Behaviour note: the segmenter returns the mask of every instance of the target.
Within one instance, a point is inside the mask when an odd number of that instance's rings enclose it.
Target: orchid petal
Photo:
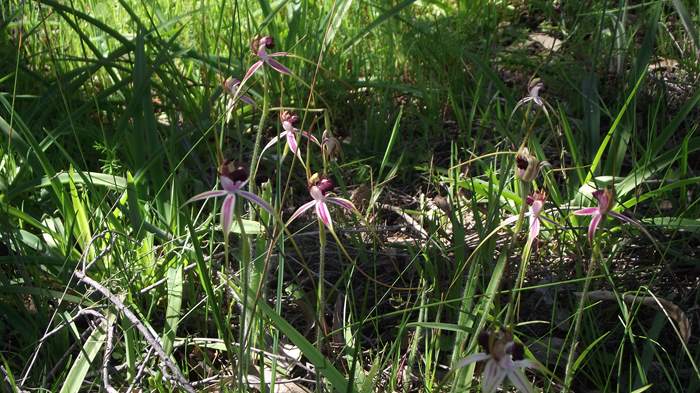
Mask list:
[[[271,206],[267,202],[257,195],[247,191],[239,190],[237,194],[246,199],[256,204],[268,212],[268,213],[273,214],[273,210]]]
[[[238,98],[243,102],[253,106],[257,106],[255,102],[250,96],[243,94]]]
[[[204,192],[194,196],[185,202],[185,204],[187,204],[195,201],[202,200],[214,197],[218,197],[222,196],[227,195],[227,191],[223,190],[214,190],[210,191]]]
[[[309,139],[315,143],[319,146],[321,146],[321,145],[317,138],[308,132],[304,131],[301,134]]]
[[[291,71],[286,67],[273,58],[267,58],[265,61],[269,66],[278,72],[282,74],[291,75]]]
[[[247,81],[263,64],[263,60],[258,60],[260,61],[255,62],[247,71],[243,79],[243,80],[239,86],[239,91],[245,81]]]
[[[482,381],[482,393],[492,393],[496,391],[497,387],[501,385],[506,376],[506,372],[503,368],[499,367],[496,361],[493,359],[487,362],[484,372],[484,377]]]
[[[225,198],[221,208],[221,225],[223,229],[225,237],[229,237],[228,236],[233,219],[235,204],[236,199],[235,194],[229,193],[229,195]]]
[[[343,208],[350,211],[355,211],[356,209],[352,202],[346,199],[337,197],[327,197],[326,200]]]
[[[534,239],[538,237],[540,231],[540,227],[541,225],[539,217],[535,216],[536,215],[531,215],[530,218],[530,226],[529,237],[530,239]]]
[[[599,208],[597,207],[590,207],[588,208],[584,208],[573,212],[574,215],[583,216],[595,215],[599,214]]]
[[[635,220],[620,213],[619,213],[611,211],[607,214],[621,221],[639,226],[641,224],[638,224]]]
[[[290,218],[287,223],[288,224],[290,223],[308,210],[312,207],[317,203],[314,199],[304,204],[295,211]]]
[[[289,145],[290,149],[293,153],[297,154],[298,146],[296,139],[296,136],[294,132],[288,132],[287,130],[286,134],[287,144]]]
[[[481,352],[466,357],[458,362],[456,367],[461,368],[480,361],[486,360],[491,358],[492,357],[488,354]]]
[[[274,52],[276,53],[269,54],[266,56],[271,57],[281,57],[288,56],[288,52]]]
[[[276,143],[278,142],[278,140],[286,135],[286,131],[283,132],[277,136],[272,138],[263,148],[260,154],[260,156],[262,156],[264,152]]]
[[[512,383],[520,392],[527,393],[534,393],[534,389],[533,387],[522,370],[517,369],[513,369],[507,373],[509,379]]]
[[[601,220],[603,216],[600,214],[598,214],[593,216],[589,225],[588,232],[588,236],[589,242],[593,243],[593,240],[598,227]]]
[[[323,193],[317,186],[312,186],[309,191],[310,194],[315,201],[322,202],[325,200]]]
[[[316,203],[316,212],[319,218],[323,223],[323,224],[327,226],[330,231],[333,231],[333,223],[327,205],[324,201],[320,201]]]
[[[533,369],[538,368],[538,364],[533,361],[529,359],[523,359],[521,360],[513,361],[514,366],[521,369],[528,368]]]

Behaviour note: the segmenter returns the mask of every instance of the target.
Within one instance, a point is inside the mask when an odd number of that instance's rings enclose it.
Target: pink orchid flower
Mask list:
[[[313,178],[319,178],[316,174],[312,178],[312,185],[309,190],[312,200],[304,204],[296,210],[290,218],[287,225],[311,208],[315,207],[316,213],[319,220],[332,232],[333,230],[333,222],[328,207],[328,202],[337,205],[349,211],[357,211],[352,202],[346,199],[337,197],[329,196],[334,186],[331,180],[327,178],[321,178],[317,181],[313,182]]]
[[[248,172],[243,166],[235,166],[232,161],[226,160],[219,169],[219,176],[223,190],[214,190],[201,193],[189,199],[185,204],[200,200],[205,200],[214,197],[225,196],[221,209],[221,224],[225,237],[229,234],[235,211],[236,196],[242,197],[256,204],[267,211],[272,215],[273,209],[268,203],[258,196],[243,189],[248,181]]]
[[[537,238],[539,234],[541,226],[541,221],[540,214],[543,210],[547,195],[545,191],[538,191],[527,197],[527,203],[530,207],[529,224],[530,224],[529,235],[530,240],[533,240]]]
[[[536,392],[524,373],[523,369],[537,367],[533,361],[524,359],[524,347],[519,343],[514,342],[512,334],[502,331],[496,332],[482,332],[479,336],[479,343],[484,348],[484,352],[473,354],[460,361],[456,366],[460,368],[479,361],[486,361],[481,383],[483,393],[494,393],[507,377],[520,392],[531,393]]]
[[[280,117],[284,131],[277,136],[271,139],[262,150],[261,155],[268,149],[276,143],[282,138],[285,137],[289,149],[303,162],[299,149],[297,139],[297,134],[301,134],[318,145],[320,146],[318,139],[309,133],[304,131],[301,131],[295,127],[299,122],[299,118],[297,115],[287,111],[283,111],[280,116]]]
[[[606,215],[609,215],[625,222],[633,223],[633,220],[619,213],[611,211],[611,210],[614,205],[614,192],[606,188],[606,189],[594,191],[592,194],[594,198],[598,201],[598,207],[589,207],[574,211],[573,214],[580,216],[592,216],[592,218],[588,228],[588,236],[589,242],[593,243],[594,236],[601,221]]]
[[[274,48],[274,41],[272,37],[268,36],[266,36],[259,38],[255,38],[251,43],[251,48],[254,54],[258,56],[259,60],[252,65],[248,70],[244,78],[245,81],[256,72],[265,64],[266,64],[276,71],[282,74],[291,75],[291,71],[286,67],[273,58],[276,57],[283,57],[289,54],[285,52],[277,52],[269,54],[267,53],[266,49],[270,49]]]
[[[237,97],[238,89],[241,84],[241,81],[233,77],[229,77],[224,81],[223,86],[225,91],[232,99],[228,107],[229,110],[232,109],[235,104],[236,97],[238,98],[245,103],[256,107],[255,101],[249,96],[244,94],[241,94]]]

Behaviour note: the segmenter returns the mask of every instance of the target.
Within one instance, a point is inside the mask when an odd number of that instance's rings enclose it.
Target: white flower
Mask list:
[[[458,368],[464,367],[470,364],[481,361],[486,361],[481,383],[483,393],[493,393],[503,382],[506,376],[520,392],[532,393],[536,392],[524,373],[523,369],[535,367],[535,363],[530,360],[524,359],[524,350],[523,345],[512,341],[512,334],[502,331],[497,332],[485,332],[480,334],[479,339],[479,343],[485,348],[485,352],[476,353],[461,360],[457,365]]]

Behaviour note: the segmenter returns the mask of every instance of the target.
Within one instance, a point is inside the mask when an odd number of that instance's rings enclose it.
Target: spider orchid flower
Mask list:
[[[531,241],[537,238],[539,234],[541,226],[541,220],[540,215],[544,207],[547,196],[546,192],[542,191],[537,191],[528,196],[526,201],[530,208],[529,222],[530,226],[529,233],[529,237],[530,241]]]
[[[308,210],[314,206],[318,218],[332,233],[333,229],[333,222],[328,207],[328,203],[332,203],[352,212],[357,210],[352,202],[346,199],[337,197],[329,196],[334,186],[330,179],[323,177],[319,177],[316,173],[312,177],[311,185],[309,190],[312,200],[304,204],[296,210],[290,218],[287,225],[303,214]]]
[[[250,96],[243,94],[237,95],[240,84],[241,86],[241,81],[233,77],[229,77],[224,81],[223,86],[224,90],[231,99],[228,106],[228,110],[232,109],[235,104],[236,97],[248,105],[256,106],[255,102]]]
[[[547,104],[539,94],[542,89],[543,91],[545,87],[543,82],[538,78],[534,78],[528,85],[528,95],[519,100],[513,111],[514,113],[519,107],[531,102],[535,104],[536,106],[541,108],[547,113]]]
[[[503,382],[506,377],[520,392],[535,393],[534,389],[522,369],[537,367],[533,361],[524,359],[524,347],[519,343],[514,342],[512,334],[502,331],[497,332],[482,332],[479,336],[479,342],[485,351],[468,356],[457,364],[458,368],[464,367],[475,362],[486,361],[481,383],[482,393],[493,393]]]
[[[334,160],[338,158],[342,153],[341,145],[339,140],[332,135],[328,130],[324,130],[322,137],[321,146],[323,154],[327,160]]]
[[[232,161],[226,160],[219,169],[219,177],[221,185],[223,189],[204,192],[189,199],[185,204],[200,200],[205,200],[214,197],[225,197],[221,209],[221,224],[225,236],[229,235],[235,212],[235,207],[236,197],[239,196],[256,204],[273,215],[273,209],[268,203],[258,196],[243,189],[249,180],[247,170],[241,166],[235,166]]]
[[[594,198],[598,201],[598,207],[589,207],[574,211],[573,214],[580,216],[591,216],[592,218],[588,228],[588,238],[590,243],[593,243],[593,240],[598,227],[603,218],[607,215],[614,217],[624,222],[635,224],[633,220],[619,213],[610,210],[614,207],[614,190],[606,189],[594,191],[592,194]]]
[[[261,151],[261,155],[268,149],[284,137],[290,150],[303,162],[299,149],[297,138],[297,134],[301,134],[316,144],[320,146],[318,139],[309,133],[304,131],[301,131],[295,127],[299,122],[299,118],[297,115],[287,111],[283,111],[280,116],[280,117],[284,131],[277,136],[271,139]]]
[[[291,71],[286,67],[277,61],[274,57],[283,57],[289,54],[286,52],[277,52],[268,54],[267,49],[274,49],[274,41],[272,37],[268,36],[265,36],[260,38],[255,38],[251,43],[251,49],[256,56],[260,59],[252,65],[248,70],[244,78],[244,81],[251,77],[256,72],[265,64],[266,64],[279,73],[287,75],[291,75]]]
[[[516,174],[519,179],[524,182],[528,183],[534,180],[538,175],[540,167],[540,162],[535,156],[530,154],[527,147],[523,147],[516,153]]]

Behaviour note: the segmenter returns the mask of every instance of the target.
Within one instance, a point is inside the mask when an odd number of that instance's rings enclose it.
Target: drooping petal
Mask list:
[[[261,157],[265,151],[277,143],[279,139],[285,136],[287,132],[285,131],[284,131],[277,136],[272,138],[263,148],[260,154]]]
[[[253,106],[257,106],[255,102],[250,96],[243,94],[241,94],[240,99],[242,101],[248,104]]]
[[[221,225],[223,229],[225,238],[229,233],[233,219],[234,214],[235,202],[236,198],[234,193],[229,193],[225,199],[222,205],[221,212]]]
[[[351,211],[355,211],[356,209],[352,202],[346,199],[337,197],[327,197],[326,200],[327,201],[337,205],[347,210]]]
[[[270,57],[268,57],[265,61],[269,66],[278,72],[282,74],[291,75],[291,71],[286,67],[280,63],[276,60]]]
[[[588,238],[590,243],[593,243],[593,240],[598,227],[601,220],[603,216],[600,214],[598,214],[593,216],[589,225],[588,232]]]
[[[287,223],[288,224],[290,223],[308,210],[312,207],[317,203],[314,199],[304,204],[295,211],[290,218]]]
[[[214,197],[218,197],[223,196],[227,194],[227,191],[223,190],[214,190],[210,191],[204,192],[194,196],[186,201],[185,204],[187,204],[195,201],[202,200]]]
[[[274,53],[266,55],[269,57],[281,57],[288,56],[288,53],[286,52],[276,52]]]
[[[482,393],[491,393],[495,392],[497,388],[501,385],[506,375],[506,370],[498,366],[497,362],[493,358],[487,362],[485,368],[482,380]]]
[[[636,222],[633,218],[628,217],[623,214],[611,211],[607,214],[621,221],[632,224],[637,225],[641,225]]]
[[[540,230],[541,223],[540,222],[539,216],[535,216],[534,214],[530,216],[530,224],[529,237],[530,239],[534,239],[538,237]]]
[[[327,205],[324,201],[316,202],[316,212],[319,218],[323,224],[327,226],[329,230],[333,231],[333,223]]]
[[[321,145],[317,138],[313,135],[308,132],[304,131],[300,133],[306,137],[319,146],[321,146]]]
[[[296,136],[294,132],[286,132],[287,145],[288,144],[290,148],[290,149],[293,153],[297,154],[298,146],[296,139]]]
[[[247,71],[238,89],[240,90],[243,84],[263,65],[263,60],[258,60],[260,61],[255,62]]]
[[[519,392],[526,393],[534,393],[535,391],[533,387],[522,370],[515,368],[517,369],[510,370],[507,374],[508,378],[511,382],[518,390]]]
[[[599,208],[597,207],[587,207],[589,208],[585,208],[577,210],[573,212],[574,215],[583,216],[595,215],[599,214]]]
[[[491,356],[485,353],[481,352],[479,353],[473,354],[461,360],[457,363],[456,368],[461,368],[473,363],[489,359],[491,358]]]
[[[273,210],[271,206],[267,202],[257,195],[247,191],[239,190],[237,194],[246,199],[256,204],[271,214],[273,214]]]

